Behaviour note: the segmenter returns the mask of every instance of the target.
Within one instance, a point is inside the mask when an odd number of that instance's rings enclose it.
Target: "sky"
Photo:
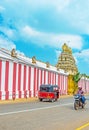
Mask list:
[[[17,52],[31,58],[35,56],[37,60],[39,60],[43,62],[47,62],[47,61],[52,65],[56,65],[59,57],[62,50],[62,45],[66,42],[68,46],[72,48],[73,55],[76,61],[76,64],[80,73],[85,73],[85,74],[89,75],[89,0],[0,0],[0,46],[1,48],[5,48],[11,51],[14,47],[15,48]]]

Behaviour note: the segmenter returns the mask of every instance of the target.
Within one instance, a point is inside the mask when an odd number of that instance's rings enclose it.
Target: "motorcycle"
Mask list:
[[[80,108],[84,108],[85,107],[85,103],[82,103],[82,100],[81,95],[77,94],[75,95],[74,96],[74,100],[75,98],[74,105],[74,109],[77,110]]]

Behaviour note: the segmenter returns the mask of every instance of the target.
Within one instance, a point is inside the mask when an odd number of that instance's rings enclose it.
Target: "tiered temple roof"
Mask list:
[[[60,57],[59,55],[57,66],[56,64],[57,69],[62,69],[66,72],[68,72],[68,73],[73,75],[77,73],[78,71],[78,69],[76,65],[75,60],[72,54],[72,49],[70,47],[69,48],[65,42],[62,47],[62,51]]]

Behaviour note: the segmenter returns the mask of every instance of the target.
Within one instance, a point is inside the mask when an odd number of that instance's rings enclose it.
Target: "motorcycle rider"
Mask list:
[[[81,100],[84,105],[85,103],[85,101],[86,99],[84,95],[84,90],[83,92],[82,87],[79,86],[78,89],[77,95],[78,93],[81,97]]]

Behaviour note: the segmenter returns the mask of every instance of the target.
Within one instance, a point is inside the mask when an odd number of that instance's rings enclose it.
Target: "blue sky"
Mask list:
[[[21,53],[31,58],[32,56],[36,56],[36,59],[44,62],[49,61],[52,66],[56,64],[58,60],[58,56],[60,55],[62,45],[63,45],[65,41],[72,49],[73,51],[73,56],[75,57],[78,68],[80,73],[85,73],[89,76],[89,0],[54,0],[4,0],[0,0],[0,47],[6,48],[6,49],[10,50],[14,47],[16,49],[18,53]]]

